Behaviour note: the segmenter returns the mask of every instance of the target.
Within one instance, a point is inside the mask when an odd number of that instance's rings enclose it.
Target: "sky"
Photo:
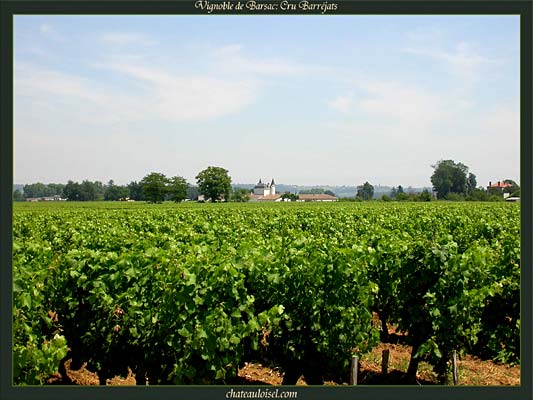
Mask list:
[[[143,16],[37,16],[19,15],[14,17],[14,183],[20,184],[96,180],[127,184],[153,172],[182,177],[195,184],[195,176],[209,165],[226,168],[234,183],[254,183],[274,178],[277,183],[301,185],[359,185],[367,181],[374,185],[428,187],[435,163],[448,159],[463,163],[476,175],[478,187],[507,178],[520,182],[519,61],[519,16],[365,16],[347,15],[209,16],[205,15]]]

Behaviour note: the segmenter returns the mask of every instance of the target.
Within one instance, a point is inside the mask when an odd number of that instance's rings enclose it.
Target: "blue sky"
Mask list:
[[[250,183],[274,177],[278,183],[309,185],[358,185],[368,181],[375,185],[430,186],[431,166],[441,159],[451,159],[468,165],[481,185],[507,178],[519,181],[520,168],[519,95],[519,16],[273,16],[16,16],[14,27],[15,70],[14,183],[80,181],[84,179],[128,183],[154,171],[170,176],[181,175],[193,184],[197,173],[211,164],[228,169],[234,183]]]

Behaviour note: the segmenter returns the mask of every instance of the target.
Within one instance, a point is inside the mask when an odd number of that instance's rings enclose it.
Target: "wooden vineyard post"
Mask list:
[[[453,350],[452,357],[452,365],[453,381],[454,385],[458,385],[459,383],[458,375],[457,360],[457,351],[455,350]]]
[[[382,355],[382,364],[381,366],[383,375],[388,373],[388,367],[390,350],[386,349],[387,350],[383,350]]]
[[[356,386],[357,384],[358,366],[358,362],[359,360],[357,355],[353,355],[352,357],[351,364],[350,384],[351,385]]]

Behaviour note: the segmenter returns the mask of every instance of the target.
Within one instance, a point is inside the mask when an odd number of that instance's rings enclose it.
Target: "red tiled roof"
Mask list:
[[[276,200],[282,197],[281,196],[281,195],[274,194],[270,194],[268,195],[260,196],[256,198],[259,201],[263,200],[264,201],[269,201]]]
[[[512,187],[512,184],[503,182],[504,181],[499,181],[501,182],[497,182],[490,185],[491,188],[501,188]]]

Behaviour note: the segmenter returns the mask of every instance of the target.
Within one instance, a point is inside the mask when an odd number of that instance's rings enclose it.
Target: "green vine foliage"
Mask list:
[[[65,358],[73,358],[72,366],[87,361],[89,369],[97,372],[102,382],[131,368],[139,383],[162,384],[222,384],[233,381],[241,364],[258,356],[278,361],[285,371],[285,384],[293,383],[302,373],[310,383],[321,383],[330,372],[346,380],[351,354],[364,354],[377,344],[387,322],[403,330],[414,349],[409,372],[416,374],[417,362],[423,359],[431,362],[445,382],[451,351],[470,352],[502,362],[520,363],[520,206],[516,204],[455,204],[433,203],[319,204],[159,204],[16,204],[13,222],[13,351],[15,384],[43,384]],[[381,325],[375,323],[376,314],[383,320]]]
[[[47,275],[48,270],[40,266],[50,264],[53,256],[50,247],[39,243],[27,243],[27,246],[22,246],[18,243],[13,244],[13,258],[14,264],[20,265],[13,279],[13,330],[14,334],[13,347],[13,369],[14,383],[29,385],[41,384],[48,377],[57,370],[60,361],[67,353],[67,342],[57,318],[57,313],[53,312],[49,306]]]

